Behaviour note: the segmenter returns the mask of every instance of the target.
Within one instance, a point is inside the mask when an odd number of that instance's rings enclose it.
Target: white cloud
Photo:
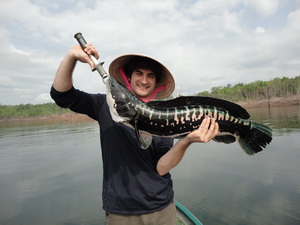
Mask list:
[[[269,16],[274,14],[278,10],[279,4],[279,0],[244,0],[246,5],[248,5],[258,12],[260,14],[263,16]]]
[[[297,64],[299,60],[299,13],[300,3],[289,0],[281,2],[274,0],[260,1],[256,0],[192,1],[168,0],[164,1],[132,0],[110,0],[96,1],[92,0],[64,1],[54,0],[50,2],[39,0],[12,0],[8,1],[0,1],[0,40],[2,44],[0,51],[1,66],[0,71],[0,104],[10,104],[29,103],[48,99],[40,93],[48,93],[56,70],[60,62],[70,47],[77,43],[73,36],[77,32],[82,32],[88,42],[93,43],[99,51],[106,70],[113,58],[123,54],[132,53],[147,54],[163,62],[172,72],[176,80],[176,87],[185,94],[193,94],[205,90],[209,90],[214,86],[233,84],[239,82],[250,82],[260,79],[269,79],[280,76],[294,76],[299,75],[299,68]],[[74,82],[77,88],[90,92],[103,92],[104,87],[99,76],[90,72],[90,68],[86,65],[78,64],[74,76]],[[272,21],[287,21],[279,24]],[[289,13],[288,8],[294,9]]]
[[[235,33],[240,33],[242,32],[242,28],[240,23],[241,19],[242,12],[241,14],[241,12],[235,13],[237,12],[231,13],[227,11],[223,14],[224,28],[230,31],[237,32]]]
[[[258,26],[257,28],[256,26],[255,33],[260,34],[261,34],[265,33],[265,31],[264,27]]]
[[[300,9],[298,9],[294,11],[290,13],[289,12],[288,19],[288,23],[289,27],[297,31],[300,31]]]
[[[35,100],[36,103],[42,103],[53,102],[53,101],[49,93],[43,93],[39,95]]]

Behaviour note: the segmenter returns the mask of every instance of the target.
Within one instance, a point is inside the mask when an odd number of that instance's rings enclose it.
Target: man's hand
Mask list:
[[[93,45],[87,43],[87,47],[83,50],[78,44],[70,49],[67,54],[62,61],[57,71],[53,82],[53,86],[57,91],[64,92],[70,90],[73,85],[72,81],[73,71],[75,67],[77,61],[83,62],[84,63],[88,63],[92,69],[94,68],[94,64],[87,54],[93,54],[98,60],[99,56],[98,51],[95,49]]]
[[[212,139],[218,134],[219,126],[217,122],[216,123],[214,118],[206,117],[202,122],[199,128],[186,136],[187,140],[191,143],[196,142],[201,142],[206,143],[210,141]]]
[[[88,63],[92,69],[94,68],[94,64],[91,59],[90,59],[88,55],[94,55],[97,59],[99,58],[99,54],[98,52],[92,44],[87,44],[85,49],[83,51],[82,48],[78,45],[77,45],[70,49],[69,53],[68,51],[68,56],[71,58],[75,59],[77,62],[77,60],[83,63]]]

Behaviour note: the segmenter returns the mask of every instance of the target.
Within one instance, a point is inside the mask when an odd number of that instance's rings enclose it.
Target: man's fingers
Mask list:
[[[210,141],[213,138],[218,134],[219,127],[217,122],[216,122],[214,118],[206,117],[203,121],[199,129],[199,130],[202,135],[203,141],[206,142]]]
[[[214,137],[218,134],[219,130],[219,125],[216,121],[215,124],[214,133]]]
[[[95,47],[91,44],[87,44],[85,49],[84,50],[87,54],[92,55],[96,56],[94,57],[98,59],[100,57],[98,52]]]
[[[210,118],[209,117],[205,117],[202,122],[200,126],[200,129],[204,129],[202,130],[208,129],[210,122]]]

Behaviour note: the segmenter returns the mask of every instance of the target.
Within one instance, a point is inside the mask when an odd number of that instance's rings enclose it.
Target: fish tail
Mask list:
[[[239,139],[239,143],[242,148],[248,155],[252,155],[261,151],[271,142],[272,138],[272,130],[269,126],[253,121],[251,121],[251,128],[249,132],[244,137],[240,137]]]

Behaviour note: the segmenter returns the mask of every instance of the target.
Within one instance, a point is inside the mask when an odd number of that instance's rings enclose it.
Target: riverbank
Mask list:
[[[293,95],[293,96],[282,98],[284,97],[276,97],[268,99],[256,100],[241,101],[237,102],[236,103],[247,109],[248,108],[270,107],[281,106],[296,105],[300,105],[300,95]]]
[[[80,114],[72,112],[68,112],[63,114],[59,115],[44,116],[16,118],[4,118],[0,119],[0,123],[26,123],[35,124],[48,123],[71,122],[77,123],[84,122],[90,122],[94,121],[94,120],[85,115]],[[300,95],[296,96],[292,96],[288,98],[273,98],[269,99],[269,102],[267,99],[261,100],[254,100],[235,102],[238,104],[247,109],[253,108],[266,107],[270,106],[271,107],[283,106],[294,105],[300,105]]]
[[[89,122],[96,121],[87,116],[82,114],[72,112],[68,112],[60,115],[42,116],[30,117],[10,118],[6,118],[0,119],[0,123],[2,124],[6,123],[28,123],[33,124],[52,123],[57,123],[72,122],[76,123],[85,122]]]

